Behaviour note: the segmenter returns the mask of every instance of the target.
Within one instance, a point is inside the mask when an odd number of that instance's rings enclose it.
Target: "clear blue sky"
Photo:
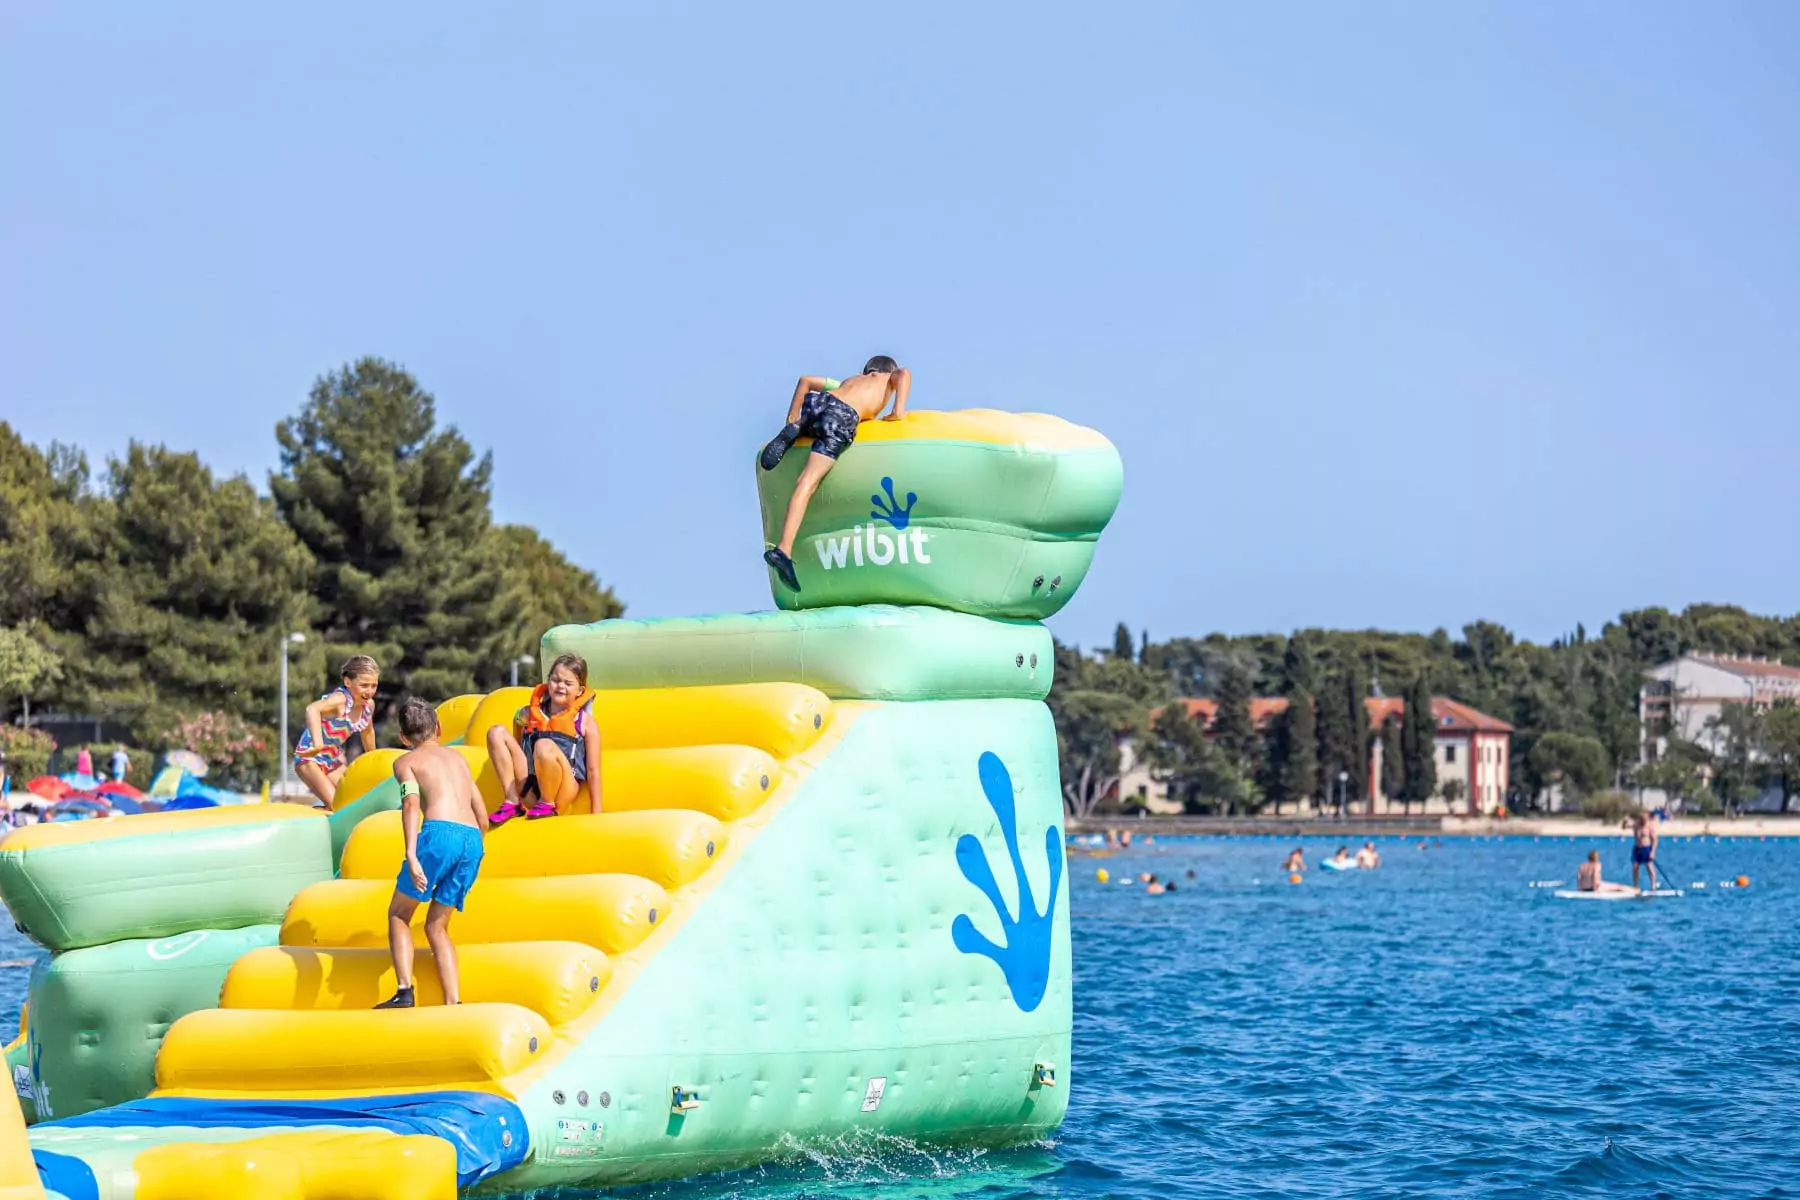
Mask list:
[[[915,406],[1050,410],[1108,432],[1126,460],[1126,497],[1084,590],[1052,625],[1063,638],[1093,645],[1121,618],[1155,635],[1365,625],[1424,630],[1485,616],[1542,639],[1636,606],[1722,599],[1770,613],[1800,610],[1800,4],[1557,3],[741,5],[10,5],[0,26],[0,414],[33,440],[75,441],[100,461],[134,438],[168,443],[263,483],[277,456],[272,431],[322,371],[365,353],[397,359],[438,396],[441,417],[495,455],[497,516],[536,525],[644,615],[767,608],[751,463],[801,372],[844,373],[881,351],[915,368]]]

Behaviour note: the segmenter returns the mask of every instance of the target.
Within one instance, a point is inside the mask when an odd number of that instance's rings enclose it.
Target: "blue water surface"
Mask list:
[[[1559,901],[1531,881],[1572,881],[1580,856],[1600,847],[1611,879],[1629,877],[1622,842],[1446,839],[1421,851],[1415,841],[1378,840],[1387,863],[1380,872],[1310,873],[1292,886],[1279,868],[1290,841],[1173,838],[1114,857],[1070,859],[1077,1009],[1069,1120],[1049,1143],[1002,1153],[944,1151],[888,1138],[795,1148],[789,1161],[749,1172],[620,1191],[619,1196],[716,1200],[893,1197],[969,1200],[1012,1197],[1779,1197],[1800,1194],[1800,841],[1666,842],[1662,856],[1678,885],[1709,884],[1681,899],[1607,904]],[[14,1020],[32,948],[6,930],[0,946],[0,1018]],[[1163,897],[1094,879],[1101,865],[1115,876],[1149,870],[1179,883]],[[1309,863],[1336,846],[1307,840]],[[1743,873],[1749,889],[1717,887]]]

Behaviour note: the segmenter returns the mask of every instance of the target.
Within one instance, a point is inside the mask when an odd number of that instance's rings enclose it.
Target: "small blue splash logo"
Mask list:
[[[880,482],[886,494],[871,494],[871,502],[874,508],[871,512],[871,519],[884,521],[897,530],[905,530],[909,526],[912,511],[917,501],[916,492],[907,492],[905,507],[901,507],[895,493],[892,477],[883,477]]]
[[[980,839],[966,833],[956,844],[956,858],[964,876],[990,900],[1000,921],[1005,944],[999,946],[978,932],[968,915],[958,915],[951,927],[953,942],[961,952],[989,957],[1001,968],[1015,1002],[1023,1012],[1031,1012],[1041,1004],[1048,985],[1056,897],[1064,864],[1060,832],[1053,824],[1046,831],[1045,843],[1050,892],[1043,912],[1039,911],[1022,861],[1011,777],[1001,758],[989,751],[979,758],[979,776],[984,795],[996,813],[1016,878],[1020,908],[1017,920],[1009,914]]]

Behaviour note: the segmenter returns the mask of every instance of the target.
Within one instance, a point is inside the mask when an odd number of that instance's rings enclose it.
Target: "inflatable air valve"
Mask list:
[[[697,1090],[693,1088],[677,1085],[672,1087],[671,1108],[671,1113],[675,1115],[682,1115],[699,1107],[702,1099]]]
[[[1045,1063],[1036,1063],[1034,1070],[1034,1086],[1052,1087],[1056,1086],[1055,1073],[1054,1067]]]

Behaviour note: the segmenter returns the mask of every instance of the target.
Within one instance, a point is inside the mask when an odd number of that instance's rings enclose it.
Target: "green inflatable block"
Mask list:
[[[592,686],[619,689],[794,681],[815,687],[835,699],[904,700],[1009,698],[1044,699],[1052,683],[1053,647],[1049,631],[1035,622],[997,620],[923,607],[863,606],[690,618],[620,619],[552,628],[542,640],[542,661],[548,663],[561,653],[577,653],[588,661]]]
[[[772,592],[781,609],[805,609],[867,603],[922,604],[994,617],[1043,619],[1062,609],[1089,570],[1097,541],[1120,501],[1123,472],[1118,452],[1101,434],[1051,416],[971,410],[911,413],[903,422],[867,422],[812,498],[793,553],[802,590],[795,594],[770,575]],[[777,541],[789,498],[809,455],[803,441],[771,472],[756,470],[765,541]]]
[[[154,1087],[154,1060],[163,1036],[174,1021],[190,1012],[216,1006],[228,967],[249,950],[276,944],[280,927],[268,924],[230,930],[195,930],[155,940],[130,940],[57,954],[34,969],[29,986],[26,1048],[34,1120],[68,1117],[145,1097]]]
[[[279,922],[291,898],[305,886],[332,877],[331,830],[323,816],[288,806],[250,806],[114,818],[109,820],[29,827],[11,834],[0,847],[0,899],[29,937],[57,952],[133,938],[160,938],[196,929],[221,929]]]

